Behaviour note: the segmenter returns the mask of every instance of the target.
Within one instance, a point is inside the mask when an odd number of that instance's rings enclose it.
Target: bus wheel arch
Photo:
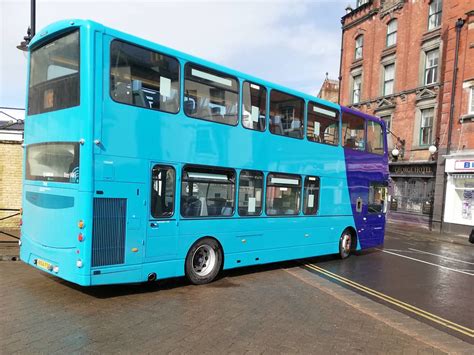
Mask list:
[[[339,241],[339,256],[341,259],[345,259],[349,257],[351,253],[355,251],[357,248],[357,233],[355,229],[351,226],[349,226],[345,228],[341,234]]]
[[[223,268],[224,258],[224,253],[222,245],[216,237],[209,236],[205,236],[196,240],[189,249],[186,256],[184,268],[185,268],[185,274],[190,282],[196,285],[210,283],[216,278]]]

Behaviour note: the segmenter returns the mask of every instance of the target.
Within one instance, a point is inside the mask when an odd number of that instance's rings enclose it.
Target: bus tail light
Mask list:
[[[82,233],[79,233],[78,236],[78,241],[81,242],[84,240],[84,237]]]

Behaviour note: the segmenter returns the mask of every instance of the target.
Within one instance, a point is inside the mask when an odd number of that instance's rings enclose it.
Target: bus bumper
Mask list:
[[[51,275],[82,286],[89,286],[91,282],[90,274],[88,274],[86,269],[80,268],[77,265],[78,256],[75,248],[53,248],[44,246],[33,241],[24,235],[21,237],[20,258],[23,262]]]

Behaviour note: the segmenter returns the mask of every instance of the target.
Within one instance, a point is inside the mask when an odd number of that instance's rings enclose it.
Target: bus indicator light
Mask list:
[[[83,229],[85,225],[84,221],[83,220],[79,220],[78,224],[78,228],[81,229]]]

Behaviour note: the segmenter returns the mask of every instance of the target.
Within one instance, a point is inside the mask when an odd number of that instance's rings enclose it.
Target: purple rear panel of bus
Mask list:
[[[374,247],[383,244],[385,227],[385,221],[386,215],[383,213],[368,213],[368,205],[369,187],[371,183],[387,184],[389,175],[387,149],[385,149],[384,155],[379,155],[356,150],[348,148],[344,148],[347,179],[351,201],[351,205],[358,236],[358,240],[362,249]],[[383,121],[375,117],[345,107],[341,107],[342,113],[347,113],[359,116],[368,120],[372,120],[382,124],[384,132],[386,131],[385,125]],[[362,198],[362,211],[357,212],[357,199]],[[386,148],[387,144],[386,136],[384,136],[384,144]]]

